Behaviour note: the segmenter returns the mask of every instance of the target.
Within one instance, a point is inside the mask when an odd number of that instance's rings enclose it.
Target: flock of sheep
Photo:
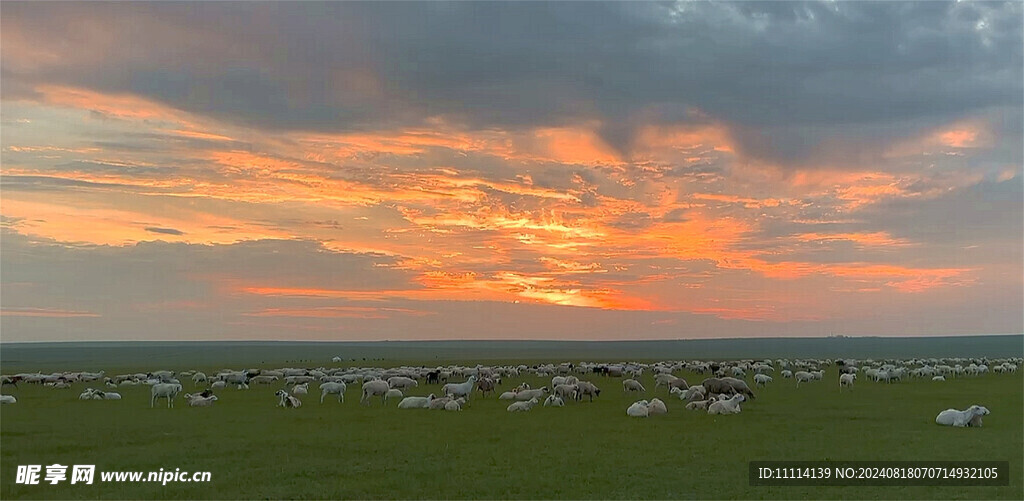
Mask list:
[[[623,393],[647,393],[641,379],[646,372],[653,375],[654,391],[662,387],[685,403],[685,409],[704,411],[713,415],[740,414],[742,403],[757,398],[746,380],[748,374],[757,389],[773,383],[777,366],[782,379],[794,379],[797,386],[823,380],[825,367],[838,367],[840,392],[852,389],[859,374],[874,382],[894,383],[909,378],[926,378],[944,382],[946,377],[976,376],[990,372],[1015,373],[1023,359],[946,359],[870,360],[814,359],[810,360],[668,361],[652,363],[627,362],[610,364],[588,362],[533,365],[410,367],[288,368],[274,369],[222,370],[211,376],[199,371],[172,372],[167,370],[109,376],[102,372],[25,373],[0,377],[3,386],[17,387],[18,383],[43,385],[57,389],[68,389],[75,383],[102,383],[105,389],[87,387],[78,397],[82,400],[120,400],[122,395],[112,390],[125,386],[150,385],[151,407],[163,398],[171,408],[180,393],[190,407],[209,407],[219,400],[213,391],[225,388],[248,389],[253,385],[282,385],[275,393],[278,407],[299,408],[302,404],[300,397],[309,394],[309,384],[318,383],[321,405],[328,396],[343,402],[348,386],[360,386],[360,404],[370,405],[372,399],[379,397],[385,406],[389,400],[399,399],[398,409],[463,410],[475,392],[496,394],[503,381],[529,375],[550,379],[550,386],[535,388],[524,382],[497,395],[499,400],[510,400],[507,412],[527,412],[542,401],[544,407],[563,407],[568,402],[598,398],[602,391],[595,383],[583,378],[622,378]],[[937,415],[936,424],[960,427],[981,427],[981,417],[990,413],[986,407],[974,405],[965,410],[948,409]],[[660,398],[638,400],[625,409],[628,417],[647,417],[668,414],[668,407]],[[415,396],[406,394],[418,388],[420,382],[441,385],[440,395]],[[692,387],[685,379],[674,374],[684,370],[708,376]],[[183,393],[183,379],[198,387],[205,387],[201,392]],[[10,404],[18,402],[14,395],[0,395],[0,403]]]

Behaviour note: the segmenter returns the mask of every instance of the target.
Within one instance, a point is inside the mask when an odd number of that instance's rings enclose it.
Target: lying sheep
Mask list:
[[[462,404],[465,403],[465,399],[461,397],[449,400],[444,406],[444,410],[449,411],[462,411]]]
[[[648,400],[642,400],[634,403],[627,408],[627,416],[634,417],[648,417],[649,415]]]
[[[306,383],[298,384],[293,386],[291,393],[297,395],[301,395],[308,394],[308,382]]]
[[[687,404],[685,408],[688,410],[705,410],[713,403],[718,401],[714,400],[709,399],[709,400],[696,401],[692,401]]]
[[[987,415],[991,412],[985,407],[977,405],[973,405],[967,409],[963,411],[953,409],[948,409],[939,413],[936,419],[936,423],[940,425],[959,427],[982,427],[982,416]]]
[[[746,399],[745,395],[737,393],[731,398],[714,402],[708,407],[708,414],[714,415],[725,414],[737,414],[741,412],[740,403]]]
[[[278,406],[288,408],[297,408],[301,406],[301,401],[297,398],[288,394],[285,390],[279,390],[274,394],[280,398]]]
[[[550,395],[544,400],[543,406],[548,407],[564,407],[564,400],[560,397],[556,395]]]
[[[399,403],[398,408],[401,409],[429,409],[431,401],[434,399],[435,395],[432,393],[426,397],[406,397]]]
[[[627,379],[622,382],[624,391],[646,392],[646,391],[642,384],[634,379]]]
[[[532,399],[538,399],[543,398],[545,394],[549,392],[548,388],[545,386],[538,389],[533,389],[525,390],[518,392],[515,396],[515,400],[520,401],[524,401]]]
[[[507,407],[507,412],[525,412],[530,410],[539,402],[537,398],[531,398],[530,400],[524,401],[518,401],[511,404]]]
[[[0,395],[0,404],[12,404],[17,403],[17,399],[13,396],[9,395]]]
[[[945,377],[941,375],[937,375],[932,378],[932,381],[946,381]]]
[[[385,393],[383,397],[385,404],[389,399],[396,398],[403,398],[404,396],[403,392],[399,389],[395,388],[391,388]]]
[[[649,415],[664,415],[668,413],[667,407],[664,402],[657,398],[653,398],[647,405]]]
[[[498,398],[500,400],[515,400],[516,392],[510,391],[506,391],[501,394]]]
[[[428,405],[428,409],[433,410],[444,410],[446,404],[456,399],[449,396],[443,396],[445,397],[435,398],[430,401]]]
[[[205,397],[199,394],[185,394],[184,397],[188,402],[190,407],[208,407],[212,406],[213,402],[217,401],[219,397],[212,395]]]

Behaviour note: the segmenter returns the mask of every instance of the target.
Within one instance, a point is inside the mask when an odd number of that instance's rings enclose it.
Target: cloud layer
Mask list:
[[[763,335],[995,333],[1022,331],[1022,50],[1021,5],[1013,2],[459,3],[195,4],[5,4],[2,31],[2,251],[4,340],[182,338],[418,339],[431,338],[628,338]]]

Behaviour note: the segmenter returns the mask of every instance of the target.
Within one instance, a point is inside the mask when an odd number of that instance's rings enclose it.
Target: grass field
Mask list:
[[[276,409],[275,386],[255,386],[250,390],[220,390],[221,400],[211,408],[188,408],[180,399],[174,409],[148,407],[148,387],[122,387],[123,401],[77,401],[83,383],[65,391],[24,384],[15,392],[20,403],[3,406],[0,421],[0,499],[283,498],[717,498],[776,499],[805,498],[1022,499],[1024,388],[1021,375],[987,375],[944,382],[914,381],[888,385],[859,381],[854,392],[839,394],[835,369],[830,368],[824,381],[795,388],[794,381],[778,378],[737,416],[715,416],[684,410],[682,403],[660,390],[670,415],[647,419],[626,418],[625,408],[639,397],[623,393],[619,378],[591,377],[604,390],[597,401],[510,415],[504,401],[475,398],[464,412],[410,411],[358,404],[358,390],[351,386],[344,404],[307,395],[302,409]],[[1013,477],[1009,487],[749,487],[746,462],[753,460],[1009,460]],[[17,464],[96,464],[98,471],[160,470],[212,471],[211,483],[137,484],[119,483],[20,485],[13,483]],[[964,408],[976,402],[992,410],[982,429],[958,429],[936,426],[933,421],[938,411],[951,407]],[[538,378],[526,377],[504,382],[504,388],[524,380],[537,387],[546,383]],[[413,395],[439,391],[437,386],[421,386]],[[683,374],[691,383],[701,381],[701,375]],[[649,390],[655,386],[649,375],[642,379]]]

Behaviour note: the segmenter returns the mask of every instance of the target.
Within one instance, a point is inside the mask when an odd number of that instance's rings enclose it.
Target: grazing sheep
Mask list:
[[[648,417],[649,415],[648,400],[642,400],[634,403],[627,408],[627,415],[631,417]]]
[[[767,383],[772,382],[773,378],[765,374],[755,374],[754,377],[755,385],[759,387],[766,387]]]
[[[13,396],[9,395],[0,395],[0,404],[12,404],[17,403],[17,399]]]
[[[267,385],[271,384],[279,379],[277,375],[261,375],[251,378],[249,381],[255,384],[267,384]]]
[[[707,378],[701,384],[709,393],[728,394],[740,393],[752,399],[756,398],[754,394],[745,381],[730,377],[723,377],[721,378]]]
[[[360,402],[370,406],[370,399],[375,396],[379,396],[382,397],[382,404],[386,405],[386,400],[384,397],[390,388],[387,382],[382,380],[372,380],[364,383],[362,387],[362,394]]]
[[[576,394],[579,390],[578,384],[562,384],[554,387],[553,395],[569,399],[575,399]]]
[[[645,389],[641,383],[633,379],[626,379],[622,381],[623,386],[623,390],[626,391],[645,392]]]
[[[844,386],[851,389],[856,379],[856,374],[850,373],[845,373],[840,375],[839,381],[840,387],[840,392]]]
[[[151,408],[155,406],[156,400],[160,398],[167,398],[168,402],[168,408],[173,407],[173,401],[177,394],[182,391],[182,387],[180,384],[170,383],[160,383],[152,385],[151,389]]]
[[[418,386],[418,382],[415,380],[408,377],[400,376],[393,376],[395,377],[388,378],[387,382],[390,388],[394,389],[407,390]]]
[[[937,375],[932,378],[932,381],[946,381],[945,377],[941,375]]]
[[[741,412],[740,403],[746,399],[745,395],[738,393],[731,398],[714,402],[708,406],[708,414],[714,415],[725,414],[737,414]]]
[[[221,389],[225,388],[227,383],[223,380],[219,380],[212,383],[210,386],[211,389]]]
[[[990,414],[990,411],[985,407],[977,405],[973,405],[967,409],[963,411],[953,409],[948,409],[941,412],[937,415],[936,423],[940,425],[959,427],[982,427],[982,416]]]
[[[576,400],[580,401],[584,395],[589,396],[589,401],[592,402],[594,397],[600,395],[601,390],[597,386],[592,383],[588,381],[582,381],[577,384],[578,388],[576,396]]]
[[[485,397],[488,392],[494,392],[496,384],[494,380],[485,377],[481,379],[477,382],[477,390],[478,388]]]
[[[544,400],[543,406],[548,407],[562,407],[565,405],[564,400],[560,397],[556,395],[550,395]]]
[[[801,382],[809,382],[815,379],[813,375],[809,372],[805,371],[798,371],[795,375],[797,385],[796,385],[798,389]]]
[[[500,400],[514,400],[515,398],[516,393],[511,391],[506,391],[501,394],[498,398]]]
[[[647,404],[649,415],[664,415],[668,413],[667,407],[664,402],[657,398],[654,398]]]
[[[301,406],[301,401],[297,398],[288,394],[285,390],[279,390],[274,394],[280,398],[278,406],[288,408],[297,408]]]
[[[338,399],[339,403],[344,402],[344,394],[348,386],[343,382],[338,382],[326,382],[319,385],[321,392],[321,396],[320,403],[322,404],[325,397],[329,394],[338,394]]]
[[[537,398],[531,398],[530,400],[524,401],[518,401],[511,404],[507,407],[507,412],[525,412],[530,410],[539,402]]]
[[[790,370],[783,370],[782,372],[781,370],[781,375],[785,378],[792,378],[793,376],[793,372]]]
[[[398,405],[398,409],[428,409],[432,400],[436,396],[432,393],[426,397],[417,397],[413,396],[404,398]]]

